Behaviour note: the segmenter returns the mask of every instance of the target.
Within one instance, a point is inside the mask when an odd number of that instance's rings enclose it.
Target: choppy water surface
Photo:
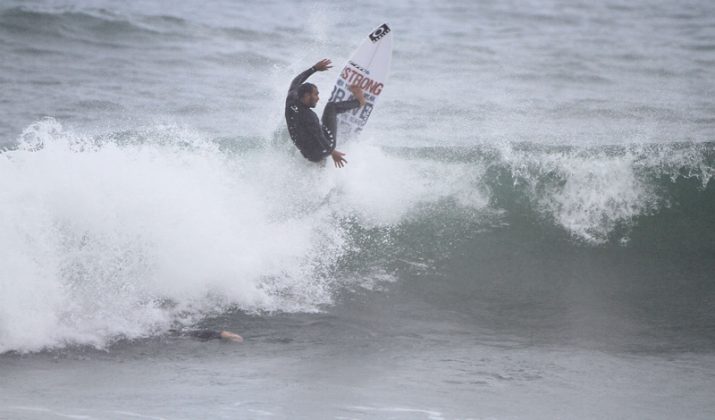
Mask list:
[[[360,6],[346,2],[245,2],[121,4],[112,2],[6,1],[0,7],[0,327],[0,418],[262,418],[712,418],[715,365],[715,234],[715,5],[706,1],[621,4],[617,2],[394,2]],[[382,99],[360,141],[340,146],[350,162],[343,170],[315,167],[301,159],[289,141],[282,117],[283,96],[292,76],[326,56],[340,66],[364,35],[386,20],[396,36],[393,69]],[[242,345],[196,341],[179,332],[194,328],[226,328],[247,338]],[[311,78],[326,93],[337,75],[336,69]]]

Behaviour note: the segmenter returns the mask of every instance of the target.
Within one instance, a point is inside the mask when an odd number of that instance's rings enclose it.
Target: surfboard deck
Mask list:
[[[386,23],[381,25],[369,34],[359,47],[355,50],[341,71],[333,88],[328,102],[338,102],[352,99],[352,95],[347,88],[356,83],[363,91],[366,101],[366,106],[346,112],[337,115],[337,137],[341,143],[357,137],[366,124],[375,106],[377,100],[383,91],[390,67],[392,55],[392,31]]]

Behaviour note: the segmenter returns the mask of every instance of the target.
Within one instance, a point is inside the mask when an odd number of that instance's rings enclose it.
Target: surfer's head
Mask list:
[[[313,108],[315,107],[319,100],[319,93],[317,88],[318,87],[311,83],[304,83],[298,87],[298,96],[301,102],[302,102],[307,106]]]

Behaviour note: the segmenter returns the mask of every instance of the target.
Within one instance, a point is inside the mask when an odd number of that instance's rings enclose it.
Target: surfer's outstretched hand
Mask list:
[[[364,107],[366,103],[362,89],[360,88],[358,84],[353,84],[348,88],[353,95],[359,102],[361,107]]]
[[[332,68],[332,64],[331,60],[327,59],[323,59],[317,63],[313,66],[317,71],[325,71],[331,68]]]
[[[336,168],[341,168],[348,162],[344,159],[345,153],[335,150],[334,150],[331,154],[334,164]]]

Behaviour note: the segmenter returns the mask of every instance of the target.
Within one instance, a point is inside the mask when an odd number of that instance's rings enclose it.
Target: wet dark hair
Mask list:
[[[297,91],[298,95],[298,98],[301,99],[307,94],[312,93],[314,89],[318,89],[317,88],[314,84],[310,83],[304,83],[299,86],[299,87]]]

